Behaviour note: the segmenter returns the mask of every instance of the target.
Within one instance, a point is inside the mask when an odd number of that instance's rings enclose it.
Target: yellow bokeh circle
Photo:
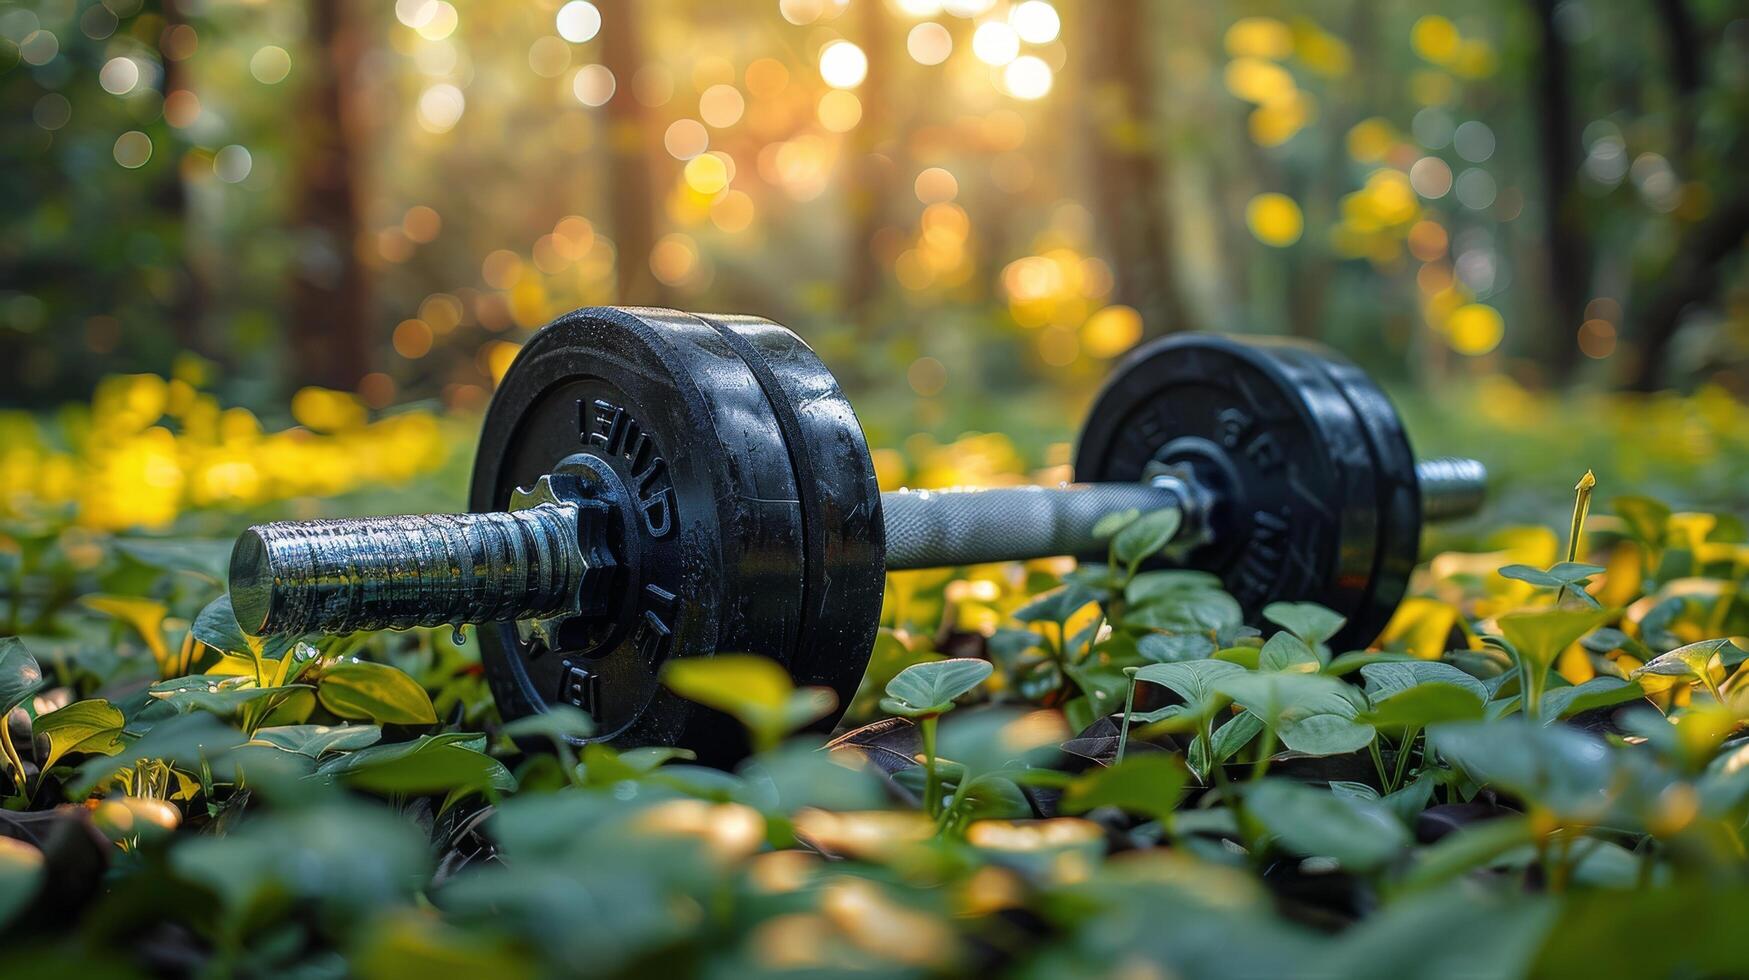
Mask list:
[[[1447,318],[1445,328],[1450,346],[1458,352],[1470,356],[1477,356],[1488,353],[1498,346],[1504,334],[1504,322],[1500,312],[1485,304],[1472,303],[1457,308]]]
[[[1247,204],[1246,221],[1252,233],[1260,242],[1275,247],[1286,247],[1298,241],[1303,234],[1303,218],[1301,210],[1295,201],[1285,195],[1271,192],[1257,195]]]

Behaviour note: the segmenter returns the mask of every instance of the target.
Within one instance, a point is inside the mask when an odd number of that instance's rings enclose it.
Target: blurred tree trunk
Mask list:
[[[1178,285],[1170,197],[1170,170],[1164,155],[1162,127],[1155,111],[1151,66],[1155,37],[1148,22],[1149,5],[1142,0],[1102,0],[1087,7],[1087,22],[1079,33],[1087,42],[1085,61],[1091,93],[1087,140],[1091,158],[1092,195],[1097,226],[1113,262],[1116,300],[1139,310],[1148,336],[1192,328]]]
[[[1679,238],[1672,260],[1657,279],[1636,292],[1629,318],[1640,353],[1630,383],[1635,390],[1652,391],[1664,384],[1670,344],[1681,324],[1684,308],[1709,297],[1717,287],[1718,265],[1737,249],[1749,230],[1749,198],[1739,193],[1719,204],[1703,222],[1684,225],[1685,233]],[[1675,117],[1671,160],[1679,173],[1692,180],[1700,166],[1694,148],[1694,128],[1706,54],[1690,10],[1682,0],[1654,0],[1653,11],[1664,40],[1672,85]],[[1741,137],[1734,149],[1741,152]]]
[[[1557,0],[1531,0],[1538,29],[1539,54],[1534,75],[1537,127],[1542,144],[1544,250],[1547,262],[1552,313],[1548,349],[1550,378],[1558,384],[1571,376],[1579,356],[1576,337],[1588,299],[1590,258],[1584,219],[1584,203],[1576,187],[1580,162],[1577,151],[1580,138],[1573,121],[1567,51],[1553,21]]]
[[[166,168],[153,197],[156,208],[174,222],[181,261],[174,292],[169,305],[172,332],[179,349],[207,353],[202,323],[206,304],[204,279],[192,252],[192,224],[187,193],[182,174],[182,166]],[[187,88],[187,67],[183,61],[170,58],[160,49],[159,61],[163,68],[161,94],[167,98],[174,92]],[[187,21],[180,0],[167,0],[163,5],[164,26],[159,35],[160,40]]]
[[[1644,295],[1644,300],[1634,304],[1635,313],[1630,319],[1641,347],[1631,387],[1641,391],[1653,391],[1664,385],[1670,343],[1680,327],[1685,308],[1715,295],[1724,262],[1743,246],[1749,234],[1749,194],[1739,191],[1733,198],[1717,203],[1707,218],[1691,226],[1678,242],[1676,254]]]
[[[1672,160],[1686,161],[1693,144],[1698,95],[1701,86],[1704,54],[1692,14],[1684,0],[1655,0],[1652,6],[1666,44],[1669,69],[1675,96],[1672,108],[1676,116]]]
[[[370,368],[370,289],[365,270],[355,255],[362,229],[355,185],[357,166],[351,96],[359,84],[359,66],[366,44],[345,0],[311,0],[309,11],[310,41],[318,57],[297,123],[301,134],[294,203],[298,245],[287,332],[292,345],[297,382],[350,390]]]
[[[631,0],[598,0],[602,23],[599,40],[602,62],[615,79],[615,92],[605,106],[609,155],[607,195],[617,256],[618,303],[667,306],[667,291],[651,270],[650,259],[655,243],[654,207],[649,146],[653,124],[633,91],[633,79],[642,64],[641,32],[637,17],[643,6]]]
[[[888,87],[893,66],[888,40],[888,13],[882,3],[862,2],[858,42],[868,59],[868,72],[858,95],[863,109],[862,118],[850,135],[853,179],[848,189],[849,224],[844,289],[845,307],[855,319],[858,334],[871,339],[879,332],[872,307],[881,295],[882,263],[875,247],[875,237],[888,218],[886,204],[892,192],[894,162],[879,155],[888,126]]]

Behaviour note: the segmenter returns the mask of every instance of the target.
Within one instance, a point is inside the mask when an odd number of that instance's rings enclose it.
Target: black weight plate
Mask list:
[[[768,320],[744,316],[700,315],[700,319],[717,327],[758,377],[783,429],[802,504],[805,565],[803,611],[795,656],[789,662],[796,683],[831,686],[839,695],[839,708],[815,727],[830,731],[854,695],[866,669],[878,627],[884,589],[884,541],[878,484],[862,428],[834,378],[800,336]]]
[[[1140,480],[1153,463],[1188,464],[1216,494],[1211,540],[1182,557],[1184,565],[1217,573],[1253,622],[1268,603],[1280,600],[1314,600],[1347,616],[1349,623],[1333,641],[1338,649],[1371,641],[1382,623],[1369,603],[1379,541],[1377,481],[1367,432],[1345,397],[1322,368],[1317,347],[1292,341],[1242,340],[1225,336],[1180,334],[1146,344],[1125,357],[1097,398],[1076,450],[1075,475],[1081,481]]]
[[[1379,542],[1375,557],[1370,619],[1380,625],[1364,642],[1374,639],[1402,600],[1419,557],[1422,509],[1416,459],[1400,416],[1386,395],[1361,368],[1337,353],[1319,347],[1318,354],[1323,367],[1345,397],[1365,428],[1372,451],[1377,486]]]
[[[600,739],[626,745],[676,745],[692,749],[707,763],[726,764],[746,753],[745,735],[731,718],[678,697],[658,683],[659,670],[669,658],[747,651],[787,662],[801,621],[802,511],[782,429],[756,377],[716,329],[689,315],[663,310],[595,308],[576,311],[549,324],[524,347],[502,381],[485,418],[469,501],[475,510],[502,509],[517,486],[527,486],[559,465],[592,472],[617,490],[618,518],[609,522],[608,543],[620,564],[606,617],[566,624],[553,651],[529,642],[515,624],[491,624],[480,629],[484,670],[503,715],[510,719],[568,701],[594,715]]]

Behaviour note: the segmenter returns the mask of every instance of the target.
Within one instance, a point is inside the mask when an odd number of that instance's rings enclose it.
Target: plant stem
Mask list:
[[[1095,625],[1090,634],[1081,658],[1081,662],[1087,661],[1093,654],[1100,633],[1107,621],[1104,605],[1099,605],[1100,613]]]
[[[1526,717],[1534,720],[1540,718],[1540,700],[1546,676],[1537,670],[1520,654],[1519,661],[1521,677],[1520,710]]]
[[[1211,775],[1224,777],[1224,771],[1221,767],[1221,762],[1216,759],[1212,741],[1214,725],[1211,711],[1203,716],[1202,723],[1202,731],[1201,735],[1205,752],[1205,760],[1207,764],[1207,771],[1198,774],[1205,785]]]
[[[1395,769],[1390,787],[1387,792],[1395,792],[1401,785],[1406,775],[1408,759],[1412,756],[1415,742],[1421,732],[1419,727],[1406,728],[1404,737],[1399,744]]]
[[[1276,746],[1276,735],[1273,726],[1265,723],[1258,754],[1253,764],[1250,780],[1255,781],[1260,780],[1266,772]],[[1212,756],[1212,743],[1210,747]]]
[[[1576,494],[1568,542],[1566,561],[1571,562],[1575,561],[1578,555],[1583,526],[1588,510],[1591,493],[1596,483],[1596,478],[1589,468],[1575,486]],[[1564,582],[1557,591],[1555,606],[1559,606],[1565,595],[1567,586]]]
[[[1131,721],[1130,715],[1133,709],[1133,703],[1136,686],[1135,676],[1130,674],[1126,695],[1123,717],[1121,724],[1119,740],[1115,756],[1115,763],[1121,763],[1124,758]]]
[[[25,775],[22,760],[14,745],[10,735],[10,727],[7,717],[8,713],[0,715],[0,748],[13,772],[14,779],[20,794],[24,794],[27,788]]]
[[[1378,746],[1379,739],[1376,735],[1368,744],[1369,752],[1375,767],[1375,772],[1380,784],[1381,794],[1389,792],[1389,784],[1381,752]]]
[[[938,816],[940,791],[937,773],[936,746],[936,728],[938,716],[930,715],[920,719],[919,724],[925,759],[925,783],[924,810],[931,817]]]
[[[968,793],[972,778],[970,772],[963,769],[951,797],[944,807],[939,821],[938,832],[945,834],[960,830],[963,819],[959,814],[960,807]]]

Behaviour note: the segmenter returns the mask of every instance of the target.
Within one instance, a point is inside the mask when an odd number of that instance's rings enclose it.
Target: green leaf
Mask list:
[[[1487,820],[1467,826],[1459,832],[1449,834],[1434,844],[1419,851],[1413,867],[1402,879],[1402,886],[1407,890],[1425,889],[1441,884],[1470,871],[1484,866],[1504,854],[1535,840],[1535,830],[1529,818],[1514,815]]]
[[[205,606],[197,616],[191,628],[196,639],[208,646],[221,651],[242,654],[250,653],[250,646],[247,638],[236,619],[229,594],[221,595]]]
[[[1419,684],[1381,700],[1376,700],[1373,709],[1358,716],[1360,720],[1377,727],[1395,730],[1413,727],[1420,728],[1439,723],[1480,720],[1485,714],[1485,702],[1468,688],[1440,681]]]
[[[663,668],[662,682],[681,696],[734,716],[752,733],[757,748],[772,748],[781,737],[816,720],[836,707],[836,696],[829,688],[796,689],[788,673],[772,660],[752,655],[722,654],[710,657],[689,657],[671,661]]]
[[[1625,703],[1643,697],[1645,693],[1639,684],[1616,677],[1598,676],[1579,685],[1559,688],[1547,691],[1542,698],[1540,716],[1546,721],[1558,720],[1586,711]]]
[[[1532,803],[1539,803],[1565,817],[1598,820],[1611,804],[1608,789],[1616,769],[1607,744],[1596,737],[1562,725],[1541,725],[1520,715],[1490,721],[1440,725],[1429,729],[1429,742],[1440,755],[1479,784],[1497,788]]]
[[[190,835],[170,851],[169,862],[177,877],[213,891],[233,916],[243,916],[260,900],[294,898],[299,906],[318,907],[336,921],[369,921],[384,910],[404,907],[430,875],[430,845],[419,825],[406,814],[352,800],[335,800],[291,810],[269,811],[244,821],[236,830],[223,834]]]
[[[48,740],[48,752],[42,764],[44,770],[51,768],[64,756],[73,752],[92,754],[111,755],[121,750],[124,745],[121,736],[125,720],[121,711],[105,699],[91,699],[72,703],[36,718],[33,729],[35,735]]]
[[[4,928],[14,917],[27,908],[36,894],[45,876],[45,858],[38,848],[27,842],[10,837],[0,837],[0,928]]]
[[[1167,820],[1177,806],[1187,778],[1185,767],[1177,757],[1163,752],[1140,752],[1110,767],[1097,767],[1091,772],[1077,777],[1067,787],[1059,805],[1061,811],[1069,814],[1082,813],[1101,806],[1112,806],[1159,821]]]
[[[1408,831],[1389,808],[1377,801],[1363,799],[1351,794],[1341,795],[1284,779],[1266,779],[1245,791],[1245,811],[1259,821],[1281,846],[1299,855],[1333,857],[1346,869],[1364,873],[1382,866],[1411,843]]]
[[[1179,662],[1208,659],[1217,649],[1212,639],[1202,634],[1176,634],[1149,632],[1136,641],[1138,655],[1144,660],[1155,663]]]
[[[1389,978],[1413,976],[1419,980],[1469,980],[1482,977],[1505,978],[1533,975],[1532,964],[1554,927],[1560,907],[1550,896],[1526,896],[1501,889],[1491,890],[1453,886],[1444,890],[1411,896],[1389,904],[1340,935],[1315,958],[1305,963],[1302,971],[1309,976]],[[1570,976],[1609,971],[1579,970]]]
[[[1632,672],[1630,678],[1636,678],[1646,675],[1674,676],[1702,682],[1708,681],[1712,667],[1718,665],[1723,649],[1732,642],[1728,637],[1704,640],[1678,647],[1654,658]]]
[[[95,594],[80,597],[81,604],[131,627],[149,649],[161,672],[171,673],[171,653],[164,638],[163,623],[169,609],[162,603],[142,597]]]
[[[1259,670],[1268,672],[1316,673],[1322,665],[1318,655],[1300,637],[1288,632],[1278,632],[1263,644],[1259,657]]]
[[[1524,660],[1539,669],[1546,670],[1561,652],[1585,634],[1617,616],[1620,610],[1597,610],[1551,609],[1534,612],[1509,614],[1499,617],[1498,624],[1502,634]]]
[[[1438,780],[1437,776],[1430,772],[1424,771],[1406,786],[1384,796],[1381,800],[1396,813],[1399,819],[1412,826],[1418,814],[1427,808]]]
[[[1240,751],[1262,732],[1264,725],[1261,719],[1250,711],[1243,711],[1233,717],[1215,731],[1212,747],[1212,763],[1217,765],[1225,762]]]
[[[1249,673],[1217,681],[1216,690],[1244,706],[1275,730],[1277,736],[1288,749],[1308,755],[1321,756],[1343,754],[1365,748],[1377,734],[1372,726],[1355,721],[1363,695],[1340,680],[1317,674],[1276,673]]]
[[[581,741],[593,735],[596,729],[593,719],[586,713],[573,706],[565,704],[549,705],[545,710],[504,723],[502,732],[513,739],[543,738],[554,743]]]
[[[1332,677],[1343,677],[1369,664],[1407,662],[1422,662],[1420,658],[1404,653],[1380,651],[1351,651],[1336,656],[1323,668],[1322,672]]]
[[[0,638],[0,724],[6,714],[32,696],[42,683],[41,668],[22,640],[14,636]]]
[[[1173,691],[1182,699],[1186,711],[1196,715],[1201,715],[1214,711],[1224,699],[1215,688],[1221,679],[1245,674],[1243,668],[1223,661],[1209,660],[1151,664],[1135,669],[1134,676],[1137,681],[1159,684]]]
[[[212,675],[208,674],[175,678],[152,685],[147,692],[153,699],[170,704],[180,712],[200,710],[231,719],[245,709],[257,704],[284,700],[294,692],[309,689],[309,685],[256,686],[252,677]]]
[[[1163,569],[1141,572],[1130,579],[1124,590],[1125,601],[1133,606],[1145,605],[1178,592],[1195,591],[1220,591],[1222,584],[1220,578],[1208,572],[1188,569]]]
[[[1117,560],[1132,568],[1148,558],[1152,557],[1168,545],[1182,524],[1182,512],[1177,508],[1165,508],[1144,514],[1124,527],[1112,539],[1112,547]]]
[[[1106,663],[1098,662],[1091,658],[1086,663],[1065,665],[1064,671],[1089,700],[1089,706],[1095,718],[1105,716],[1119,709],[1126,697],[1129,681],[1122,668]]]
[[[245,741],[243,734],[236,729],[219,721],[209,714],[203,712],[170,718],[156,723],[147,733],[113,756],[101,756],[89,759],[79,767],[77,777],[69,786],[69,791],[77,798],[81,798],[113,775],[144,760],[160,760],[187,771],[198,771],[202,766],[217,763]]]
[[[870,765],[850,765],[822,749],[818,740],[802,738],[786,742],[774,750],[756,755],[741,765],[737,772],[750,787],[769,792],[770,802],[761,804],[761,809],[786,815],[808,807],[843,812],[881,809],[887,802],[878,767]]]
[[[887,686],[882,708],[892,714],[915,718],[941,714],[951,709],[955,699],[975,688],[992,674],[994,666],[987,661],[971,658],[958,658],[914,665],[899,673]]]
[[[1394,696],[1421,684],[1440,683],[1459,687],[1474,694],[1477,699],[1485,702],[1489,696],[1486,686],[1473,676],[1449,664],[1432,661],[1418,660],[1414,661],[1366,664],[1360,668],[1367,695],[1375,703]]]
[[[1319,604],[1308,602],[1275,602],[1267,605],[1262,612],[1264,618],[1290,631],[1307,645],[1313,648],[1335,636],[1347,622],[1345,617]]]
[[[1004,769],[1044,765],[1057,758],[1059,743],[1068,735],[1062,717],[1055,712],[1044,710],[1018,711],[997,707],[942,720],[937,747],[941,758],[956,763],[973,778]]]
[[[1655,549],[1661,547],[1665,540],[1668,524],[1672,514],[1671,508],[1656,499],[1640,496],[1623,496],[1611,500],[1611,507],[1623,520],[1635,538]]]
[[[1033,600],[1013,613],[1013,617],[1019,622],[1065,622],[1076,612],[1096,599],[1096,594],[1085,585],[1071,584]]]
[[[230,555],[234,542],[227,539],[161,538],[117,538],[115,545],[118,551],[148,567],[162,571],[185,572],[194,574],[215,583],[223,582],[229,565]]]
[[[516,780],[501,763],[465,743],[480,740],[478,736],[465,733],[447,733],[439,736],[426,735],[408,742],[372,746],[335,757],[317,768],[318,774],[337,779],[354,788],[377,793],[448,794],[482,792],[489,789],[508,794],[516,788]]]
[[[268,744],[286,751],[317,759],[330,752],[355,751],[375,744],[381,739],[382,731],[377,725],[350,724],[333,726],[310,724],[263,727],[255,732],[253,741]]]
[[[1526,582],[1540,587],[1553,588],[1583,586],[1591,576],[1603,573],[1606,569],[1602,566],[1573,562],[1560,562],[1545,570],[1522,564],[1511,564],[1498,569],[1502,577]]]
[[[408,674],[392,666],[366,661],[353,661],[333,665],[323,672],[316,696],[328,710],[343,718],[371,721],[378,724],[436,724],[437,716],[429,696],[422,686]]]
[[[1108,539],[1139,518],[1141,512],[1137,509],[1131,508],[1126,510],[1109,513],[1100,518],[1092,528],[1092,535],[1098,540]]]
[[[1135,628],[1161,630],[1172,633],[1199,633],[1212,635],[1243,625],[1243,612],[1237,601],[1225,592],[1199,589],[1173,592],[1138,609],[1132,609],[1125,615],[1125,625]]]

